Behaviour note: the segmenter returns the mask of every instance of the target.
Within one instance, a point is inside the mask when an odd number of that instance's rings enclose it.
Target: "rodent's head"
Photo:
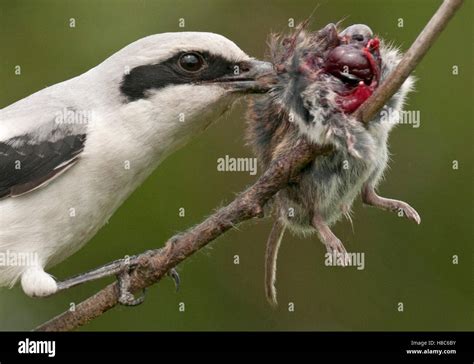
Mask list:
[[[285,90],[282,94],[285,103],[293,108],[295,112],[306,119],[312,112],[304,104],[305,100],[298,97],[311,89],[322,95],[318,107],[329,107],[334,111],[350,115],[371,95],[380,82],[381,68],[381,58],[379,50],[380,42],[368,26],[360,24],[352,25],[339,33],[334,24],[329,24],[320,30],[308,33],[301,27],[288,37],[282,38],[274,38],[271,45],[272,51],[272,58]]]
[[[329,144],[347,151],[354,156],[361,157],[368,154],[365,146],[371,144],[367,130],[362,123],[358,122],[352,115],[373,93],[387,73],[383,60],[385,49],[369,27],[361,24],[352,25],[341,31],[332,23],[315,32],[307,32],[305,23],[288,36],[273,36],[270,41],[270,55],[276,71],[278,80],[276,84],[262,101],[254,104],[250,118],[256,120],[265,120],[264,126],[254,126],[249,138],[260,150],[272,149],[278,142],[278,135],[284,135],[291,131],[295,135],[305,135],[312,142],[323,145]],[[394,55],[389,61],[393,64]]]
[[[372,94],[400,62],[401,56],[396,48],[384,45],[365,24],[356,24],[339,31],[336,25],[330,24],[315,32],[306,31],[305,23],[288,36],[273,36],[270,40],[270,56],[277,75],[277,81],[268,94],[260,101],[255,100],[250,110],[249,119],[258,121],[250,125],[249,140],[263,156],[266,150],[272,150],[290,133],[297,138],[302,134],[312,142],[322,145],[330,144],[357,157],[368,155],[367,146],[376,143],[374,139],[386,140],[389,131],[395,124],[396,120],[376,116],[367,126],[356,120],[353,114]],[[413,80],[410,76],[394,96],[384,105],[397,113],[402,109],[406,95],[412,88]]]

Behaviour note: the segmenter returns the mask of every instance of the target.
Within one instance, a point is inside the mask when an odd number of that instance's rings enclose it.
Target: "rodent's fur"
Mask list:
[[[292,54],[288,56],[288,47],[278,39],[271,42],[272,60],[277,68],[282,67],[286,70],[279,75],[279,81],[270,93],[254,101],[250,108],[248,127],[248,140],[264,168],[279,155],[291,149],[304,134],[311,142],[323,145],[332,145],[335,150],[331,154],[317,157],[311,166],[302,172],[298,183],[292,184],[278,193],[275,199],[275,208],[281,224],[296,233],[309,234],[317,231],[311,221],[317,213],[329,227],[344,215],[349,213],[354,200],[366,182],[375,189],[386,168],[389,158],[387,142],[389,133],[398,120],[389,120],[379,115],[368,123],[367,127],[350,115],[340,112],[335,101],[335,84],[342,81],[330,75],[324,75],[315,80],[309,80],[300,71],[298,59],[310,49],[315,52],[328,46],[327,42],[314,34],[299,30],[291,38]],[[401,56],[398,50],[381,42],[380,51],[382,61],[380,82],[383,82],[400,61]],[[413,88],[414,79],[410,76],[385,106],[396,114],[402,110],[406,96]],[[268,292],[273,286],[275,267],[267,266],[267,297],[276,304],[276,292]],[[267,262],[276,262],[277,248],[267,247],[275,256],[267,257]]]

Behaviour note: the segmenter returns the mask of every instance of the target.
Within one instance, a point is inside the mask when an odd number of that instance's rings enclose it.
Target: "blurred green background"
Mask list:
[[[421,126],[401,125],[391,135],[392,163],[380,190],[382,195],[404,200],[415,206],[423,218],[420,227],[392,214],[364,207],[356,200],[353,217],[354,233],[348,221],[339,222],[333,229],[349,251],[365,252],[365,269],[326,267],[323,263],[325,250],[316,237],[303,239],[286,234],[280,253],[277,287],[281,306],[275,311],[265,303],[263,287],[264,244],[271,225],[270,219],[244,223],[178,267],[183,282],[181,290],[175,294],[171,280],[166,279],[149,290],[144,304],[136,308],[117,307],[85,326],[84,330],[474,330],[473,303],[473,119],[473,54],[472,1],[467,1],[415,72],[418,79],[416,92],[411,94],[407,108],[421,111]],[[22,1],[0,0],[0,107],[4,107],[45,87],[85,72],[127,44],[150,34],[173,31],[210,31],[226,35],[252,56],[264,58],[268,32],[288,30],[288,19],[304,20],[318,4],[312,24],[313,30],[345,17],[345,24],[366,23],[381,36],[406,50],[439,5],[441,1],[404,0],[384,1],[221,0],[55,1]],[[160,246],[172,235],[197,223],[256,179],[245,172],[217,172],[216,161],[227,154],[236,157],[253,156],[243,140],[245,104],[241,104],[204,135],[167,159],[131,197],[87,246],[50,272],[61,279],[82,272],[117,258]],[[0,290],[0,330],[28,330],[93,294],[109,281],[105,280],[77,288],[48,299],[27,298],[18,287]],[[15,65],[22,65],[22,76],[14,76]],[[185,29],[177,27],[179,18],[185,18]],[[69,18],[76,18],[76,28],[69,28]],[[452,75],[452,65],[459,65],[459,75]],[[185,207],[186,217],[178,217],[179,207]],[[452,170],[453,159],[459,161],[459,170]],[[185,302],[185,313],[178,310],[179,302]],[[453,255],[459,255],[459,265],[452,264]],[[288,302],[294,302],[295,312],[288,311]],[[240,265],[234,265],[234,255],[240,255]],[[397,310],[398,302],[404,303],[404,313]],[[403,19],[404,27],[398,27],[399,18]]]

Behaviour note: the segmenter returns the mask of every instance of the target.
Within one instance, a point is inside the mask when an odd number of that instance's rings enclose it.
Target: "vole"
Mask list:
[[[277,304],[275,284],[278,249],[286,228],[297,234],[307,234],[316,233],[331,255],[338,255],[343,265],[347,263],[347,252],[341,242],[329,228],[345,214],[348,218],[354,200],[360,192],[364,204],[401,213],[419,225],[421,216],[408,204],[398,200],[383,198],[376,193],[376,188],[383,175],[389,159],[388,142],[389,132],[397,122],[380,114],[365,126],[352,115],[401,61],[401,54],[396,48],[388,46],[376,37],[367,25],[355,24],[339,32],[336,25],[330,24],[315,32],[307,32],[304,25],[288,36],[272,36],[270,43],[271,60],[278,74],[278,81],[269,93],[252,102],[249,109],[248,140],[264,169],[280,155],[286,153],[303,137],[316,144],[332,146],[333,151],[327,155],[318,156],[311,165],[301,172],[299,180],[279,192],[274,199],[274,208],[276,220],[266,246],[265,289],[267,300],[273,305]],[[396,116],[402,110],[406,96],[413,88],[414,79],[410,76],[385,106]]]

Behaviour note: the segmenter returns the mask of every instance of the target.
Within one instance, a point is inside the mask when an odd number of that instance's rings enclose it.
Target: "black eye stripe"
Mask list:
[[[210,81],[221,77],[233,75],[235,68],[238,64],[222,57],[205,52],[196,52],[191,51],[180,53],[158,64],[138,66],[132,69],[128,74],[124,75],[120,88],[122,94],[126,96],[129,101],[134,101],[146,97],[146,91],[153,89],[158,89],[163,88],[169,85],[175,85],[198,82],[199,81]],[[206,64],[206,66],[195,72],[188,72],[180,66],[179,61],[184,54],[190,54],[196,53],[201,55]]]

